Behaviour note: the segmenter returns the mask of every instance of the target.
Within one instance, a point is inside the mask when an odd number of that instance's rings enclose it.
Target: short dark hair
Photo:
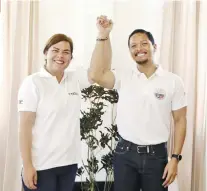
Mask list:
[[[130,39],[134,34],[139,33],[146,34],[149,40],[150,40],[153,46],[155,43],[153,35],[149,32],[143,29],[136,29],[129,35],[128,42],[128,47],[129,45]]]
[[[69,43],[70,47],[71,55],[73,52],[73,43],[72,39],[64,34],[57,34],[53,35],[52,37],[50,37],[46,43],[45,47],[43,51],[44,54],[46,54],[46,53],[51,46],[62,41],[65,41]]]

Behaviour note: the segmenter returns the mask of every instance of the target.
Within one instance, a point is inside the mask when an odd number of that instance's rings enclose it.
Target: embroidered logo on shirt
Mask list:
[[[156,89],[154,93],[155,97],[160,100],[163,100],[165,98],[166,94],[165,90],[163,89]]]
[[[72,93],[68,93],[68,95],[78,95],[78,93],[76,92],[70,92]]]
[[[23,100],[19,100],[19,104],[23,104]]]

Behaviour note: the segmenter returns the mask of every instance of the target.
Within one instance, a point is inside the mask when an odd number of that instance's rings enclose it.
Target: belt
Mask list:
[[[124,145],[126,145],[127,146],[129,150],[133,150],[140,154],[151,153],[162,153],[164,152],[162,151],[167,152],[167,144],[166,142],[154,145],[138,145],[131,142],[123,139],[123,138],[120,137],[121,140],[119,141],[123,141]]]

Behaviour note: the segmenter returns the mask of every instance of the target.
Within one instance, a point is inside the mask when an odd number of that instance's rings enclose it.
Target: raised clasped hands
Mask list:
[[[97,16],[97,21],[96,26],[97,24],[98,32],[99,32],[98,37],[103,38],[104,38],[108,37],[112,29],[113,25],[113,24],[112,20],[108,19],[107,16],[102,15],[98,17]]]

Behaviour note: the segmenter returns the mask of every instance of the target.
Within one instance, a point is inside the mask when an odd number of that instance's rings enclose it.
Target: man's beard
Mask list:
[[[137,64],[142,65],[147,64],[148,63],[148,59],[141,61],[136,61]]]

